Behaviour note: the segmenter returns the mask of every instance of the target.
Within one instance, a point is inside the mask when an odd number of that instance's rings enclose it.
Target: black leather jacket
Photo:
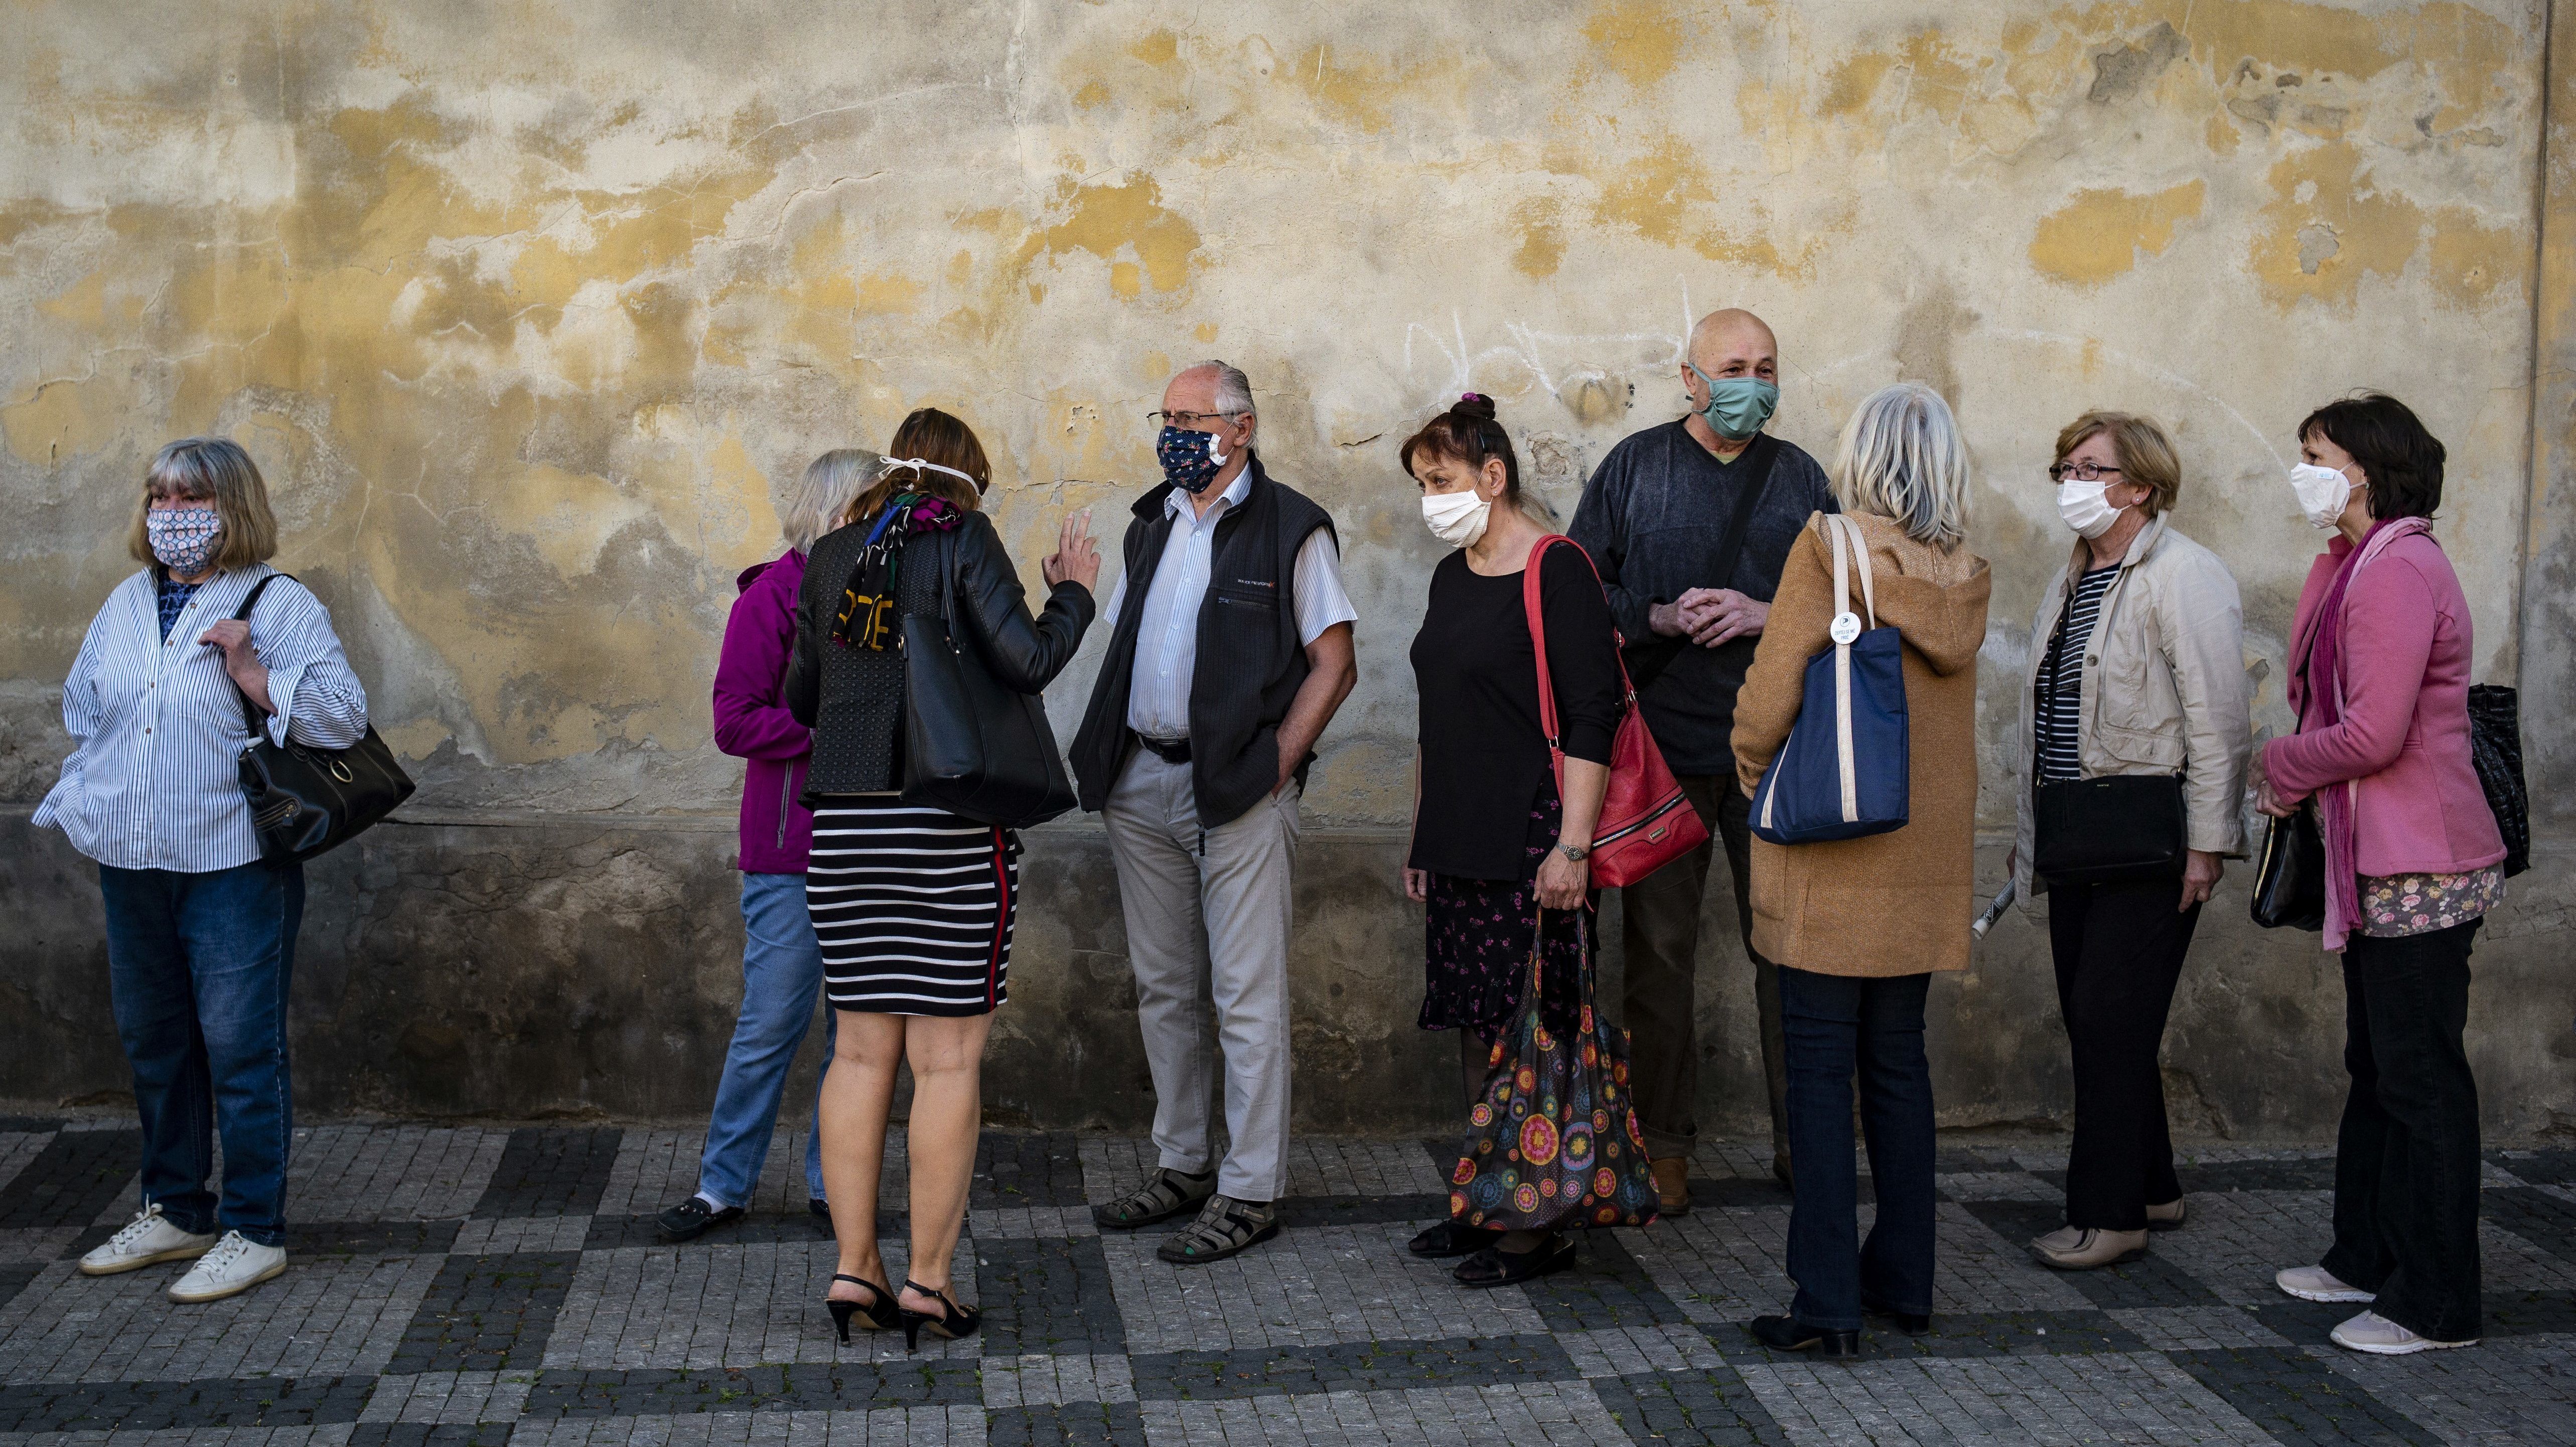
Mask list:
[[[792,716],[816,731],[804,797],[889,791],[903,786],[899,744],[905,719],[902,653],[835,645],[829,634],[851,571],[867,540],[868,523],[857,523],[828,534],[812,548],[797,602],[793,651],[781,693]],[[1096,604],[1088,588],[1070,581],[1055,585],[1041,613],[1031,617],[1019,576],[988,516],[975,511],[953,532],[923,534],[906,543],[896,576],[897,607],[907,616],[934,616],[942,610],[941,581],[953,576],[955,591],[946,601],[958,633],[980,646],[960,651],[961,666],[982,668],[1000,686],[1021,694],[1039,694],[1071,660],[1094,616]]]

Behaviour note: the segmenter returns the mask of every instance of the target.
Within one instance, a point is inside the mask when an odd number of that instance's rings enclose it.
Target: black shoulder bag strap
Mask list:
[[[267,587],[279,578],[289,576],[273,571],[259,580],[248,593],[233,616],[233,620],[248,623],[258,601]],[[265,720],[256,704],[236,684],[236,692],[241,704],[247,729],[255,741],[264,737]]]
[[[1766,432],[1754,438],[1746,463],[1749,469],[1717,551],[1718,565],[1712,587],[1732,589],[1752,520],[1767,488],[1781,445]],[[1654,636],[1649,646],[1628,648],[1630,670],[1634,687],[1643,691],[1689,645],[1688,639]]]

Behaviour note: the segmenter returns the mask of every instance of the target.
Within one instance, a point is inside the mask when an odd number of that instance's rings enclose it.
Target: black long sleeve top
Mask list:
[[[1533,804],[1555,787],[1538,705],[1535,653],[1524,610],[1522,572],[1487,577],[1471,570],[1463,551],[1450,554],[1434,571],[1426,614],[1410,650],[1419,694],[1420,791],[1409,867],[1467,878],[1520,879],[1528,872],[1525,848]],[[1569,757],[1608,765],[1623,703],[1616,632],[1603,590],[1580,553],[1561,544],[1548,550],[1541,564],[1541,601],[1562,749]]]

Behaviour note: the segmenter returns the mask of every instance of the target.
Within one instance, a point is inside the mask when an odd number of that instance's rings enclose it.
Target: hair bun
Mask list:
[[[1497,409],[1494,400],[1483,394],[1470,392],[1462,394],[1451,410],[1486,420],[1497,420]]]

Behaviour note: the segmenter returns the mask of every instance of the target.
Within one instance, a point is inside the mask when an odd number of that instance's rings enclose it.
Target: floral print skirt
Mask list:
[[[1543,790],[1530,815],[1523,875],[1519,880],[1488,880],[1432,873],[1428,880],[1426,919],[1426,991],[1418,1023],[1423,1030],[1471,1029],[1489,1043],[1501,1037],[1520,1005],[1539,914],[1532,880],[1558,835],[1559,807],[1552,788]],[[1579,980],[1585,950],[1598,930],[1580,929],[1572,911],[1546,913],[1543,968],[1544,1010],[1550,1029],[1570,1034],[1580,1011]]]

